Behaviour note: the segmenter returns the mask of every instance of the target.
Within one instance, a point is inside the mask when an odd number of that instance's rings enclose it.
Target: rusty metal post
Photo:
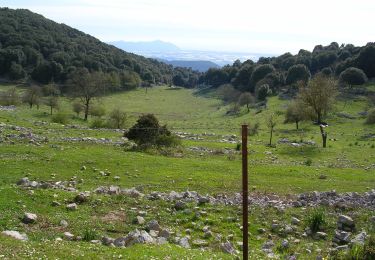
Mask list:
[[[242,186],[243,192],[242,190],[243,202],[243,258],[244,260],[248,260],[248,152],[247,145],[248,129],[248,125],[242,125]]]

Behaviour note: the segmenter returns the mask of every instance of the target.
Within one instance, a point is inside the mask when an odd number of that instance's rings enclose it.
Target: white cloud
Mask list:
[[[287,51],[297,52],[301,47],[310,49],[317,44],[327,44],[333,41],[362,45],[369,41],[373,41],[375,37],[372,26],[372,16],[375,11],[375,1],[371,0],[329,0],[304,1],[300,0],[269,0],[257,1],[235,0],[136,0],[78,0],[76,1],[62,1],[52,4],[32,4],[28,1],[21,6],[31,9],[59,22],[63,22],[93,35],[104,41],[113,40],[148,40],[159,39],[172,41],[184,48],[237,50],[254,52],[261,51],[279,53]],[[17,6],[17,1],[9,1],[11,6]]]

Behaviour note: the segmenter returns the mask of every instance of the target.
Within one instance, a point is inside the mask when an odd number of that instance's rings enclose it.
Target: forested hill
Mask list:
[[[365,84],[368,79],[375,78],[375,43],[371,42],[362,47],[358,47],[351,44],[340,44],[333,42],[327,46],[318,45],[311,51],[301,49],[295,56],[290,53],[286,53],[277,57],[262,57],[256,62],[249,60],[243,62],[237,61],[232,64],[219,69],[209,69],[200,79],[200,84],[211,86],[215,88],[222,86],[232,90],[231,92],[249,92],[256,95],[265,92],[273,94],[277,94],[281,89],[291,90],[295,89],[300,81],[307,81],[317,73],[321,73],[332,76],[338,79],[340,83],[352,86]]]
[[[59,24],[29,10],[19,9],[0,8],[0,77],[7,78],[11,80],[30,79],[43,84],[52,82],[65,83],[70,73],[83,66],[90,71],[102,71],[110,76],[115,87],[122,88],[132,88],[140,84],[161,83],[170,83],[175,76],[180,80],[180,84],[186,87],[193,87],[198,79],[198,74],[190,70],[181,68],[176,70],[171,66],[153,59],[148,59],[144,57],[123,51],[111,45],[106,44],[89,35],[63,24]]]

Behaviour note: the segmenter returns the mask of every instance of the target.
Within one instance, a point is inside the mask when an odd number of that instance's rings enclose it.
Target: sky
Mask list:
[[[200,50],[281,54],[286,52],[297,53],[299,49],[312,50],[314,46],[319,44],[327,45],[334,41],[340,43],[351,43],[355,45],[364,45],[368,42],[375,41],[375,33],[373,15],[375,11],[375,0],[260,0],[256,1],[248,0],[61,0],[57,1],[27,0],[0,0],[0,7],[22,8],[31,10],[57,22],[69,25],[106,42],[119,40],[132,41],[145,41],[160,40],[173,43],[183,49],[190,50]]]

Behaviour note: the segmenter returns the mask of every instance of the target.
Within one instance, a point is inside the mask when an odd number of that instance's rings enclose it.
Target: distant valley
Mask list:
[[[250,59],[256,61],[263,56],[269,57],[274,55],[270,54],[235,52],[206,51],[194,50],[184,50],[171,43],[157,40],[158,41],[142,42],[135,42],[119,41],[109,42],[109,43],[123,50],[147,57],[151,58],[155,58],[176,67],[190,67],[195,70],[203,72],[208,70],[210,68],[215,68],[231,64],[238,59],[242,61]]]

